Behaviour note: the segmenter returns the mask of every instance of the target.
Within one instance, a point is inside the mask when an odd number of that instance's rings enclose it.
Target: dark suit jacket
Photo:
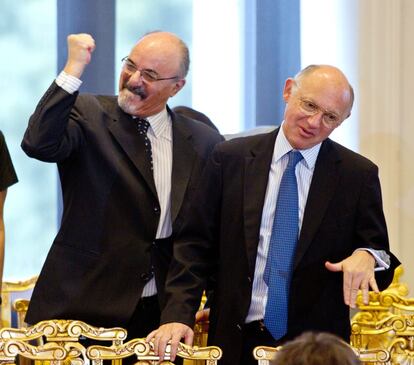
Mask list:
[[[48,162],[57,162],[63,195],[63,213],[61,226],[50,250],[33,293],[26,321],[31,323],[54,318],[83,320],[93,325],[106,326],[126,326],[146,284],[154,270],[161,306],[163,301],[164,283],[172,251],[172,244],[157,244],[155,240],[160,211],[154,180],[145,155],[143,142],[138,133],[134,120],[119,108],[115,96],[71,95],[53,83],[41,100],[31,118],[21,146],[29,156]],[[214,145],[223,139],[220,135],[205,125],[170,112],[173,120],[173,153],[171,211],[174,233],[180,229],[184,217],[188,212],[188,203],[199,181],[201,172]]]
[[[232,140],[217,145],[207,166],[189,222],[184,227],[181,235],[175,243],[175,257],[179,260],[172,264],[166,287],[168,303],[162,315],[161,323],[176,321],[192,325],[194,309],[206,276],[213,271],[217,276],[217,285],[211,305],[209,342],[223,348],[222,364],[237,364],[242,344],[242,329],[249,309],[262,212],[275,140],[278,130],[270,133]],[[349,308],[343,303],[342,273],[333,273],[324,268],[325,261],[337,262],[351,255],[355,249],[362,247],[385,250],[392,256],[392,269],[375,274],[380,287],[385,288],[392,279],[394,268],[399,262],[389,251],[387,232],[382,206],[378,169],[372,162],[328,139],[323,142],[317,159],[304,214],[303,222],[294,260],[294,269],[290,290],[287,340],[306,330],[329,331],[349,340],[350,329],[349,318]]]

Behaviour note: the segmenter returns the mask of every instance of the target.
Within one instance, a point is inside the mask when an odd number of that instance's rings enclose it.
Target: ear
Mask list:
[[[283,92],[283,99],[287,102],[292,94],[293,90],[294,85],[295,87],[295,83],[294,79],[290,78],[288,78],[285,82],[285,84]]]
[[[186,82],[186,80],[185,79],[181,79],[177,81],[176,81],[170,93],[170,97],[171,97],[177,94],[184,86]]]

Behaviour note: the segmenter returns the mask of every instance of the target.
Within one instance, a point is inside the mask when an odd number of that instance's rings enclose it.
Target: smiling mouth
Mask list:
[[[305,129],[306,128],[300,127],[301,134],[305,135],[307,137],[313,137],[313,133],[310,132]]]
[[[140,87],[135,87],[137,88],[129,87],[128,84],[125,88],[133,94],[138,96],[142,98],[140,99],[145,99],[147,96],[146,92]]]

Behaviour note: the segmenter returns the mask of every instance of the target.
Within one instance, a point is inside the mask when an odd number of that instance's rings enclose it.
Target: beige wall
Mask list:
[[[389,228],[391,247],[403,263],[405,271],[403,281],[409,283],[412,296],[414,291],[414,170],[411,158],[414,154],[414,125],[413,121],[414,101],[414,0],[359,0],[359,75],[358,79],[359,127],[359,151],[379,165],[384,199],[384,208]]]

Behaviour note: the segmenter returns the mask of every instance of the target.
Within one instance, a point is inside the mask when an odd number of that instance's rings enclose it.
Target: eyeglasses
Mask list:
[[[149,69],[138,69],[136,65],[127,57],[125,57],[121,60],[123,63],[123,67],[126,72],[130,75],[132,75],[136,72],[139,71],[141,76],[145,81],[150,83],[158,81],[177,79],[179,78],[179,76],[167,77],[166,78],[160,77],[156,71]]]
[[[339,116],[333,113],[322,108],[312,101],[304,98],[299,98],[299,107],[303,113],[309,116],[313,116],[321,112],[323,113],[322,117],[322,121],[325,127],[332,129],[338,127],[342,122]]]

